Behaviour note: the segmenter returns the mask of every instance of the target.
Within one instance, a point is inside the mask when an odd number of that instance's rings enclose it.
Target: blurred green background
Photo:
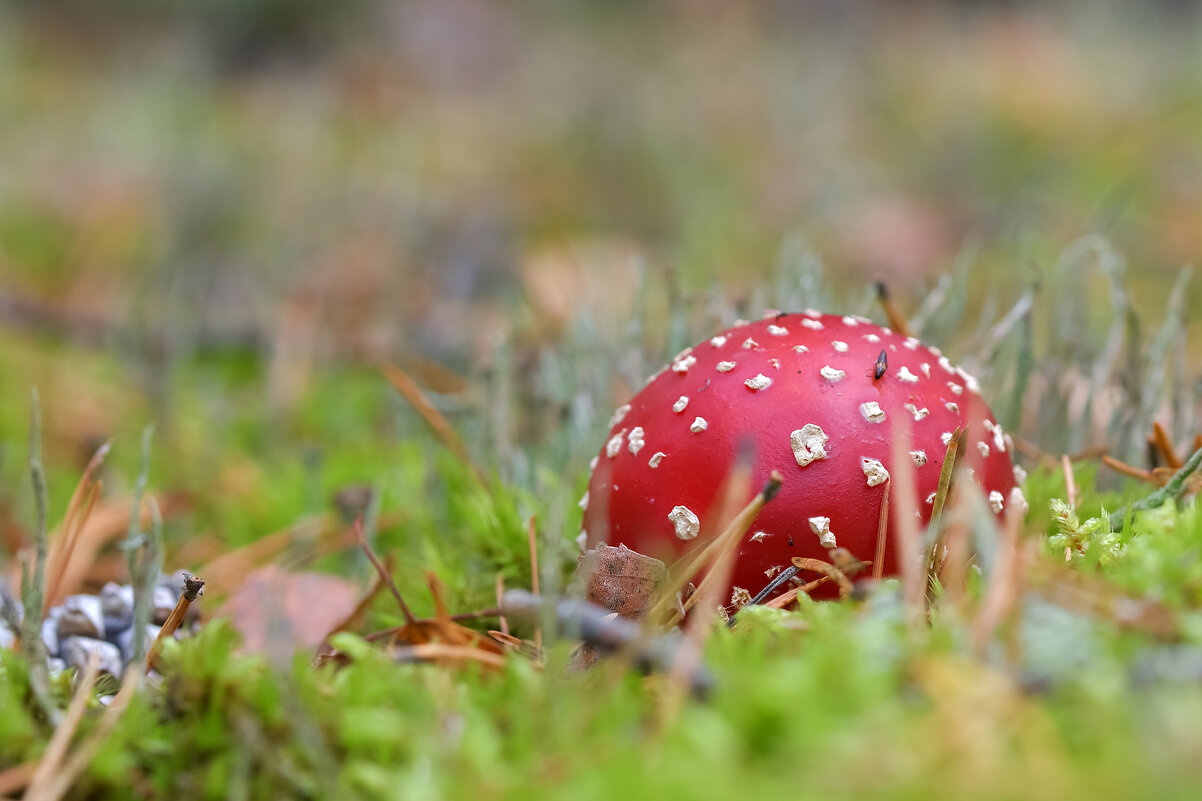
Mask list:
[[[980,371],[1003,420],[1052,454],[1107,443],[1138,459],[1144,422],[1158,411],[1179,438],[1196,431],[1198,350],[1185,348],[1202,282],[1171,286],[1202,249],[1202,28],[1195,2],[838,2],[379,2],[25,0],[0,4],[0,450],[5,526],[18,541],[29,507],[24,461],[29,386],[42,389],[54,508],[61,509],[81,466],[99,442],[115,436],[113,493],[136,475],[138,430],[157,425],[153,484],[187,495],[189,514],[168,525],[177,541],[202,532],[236,544],[328,507],[330,495],[351,483],[384,483],[399,498],[439,498],[443,480],[422,472],[435,446],[418,417],[389,391],[375,367],[385,359],[405,366],[461,431],[482,466],[559,508],[550,525],[570,530],[575,487],[610,411],[674,350],[737,316],[798,303],[877,315],[870,284],[887,279],[900,306],[926,323],[923,335]],[[1173,384],[1116,429],[1110,423],[1130,404],[1111,344],[1128,342],[1126,385],[1136,384],[1141,350],[1172,308],[1186,327],[1165,328],[1158,380]],[[1035,298],[1028,338],[1008,351],[990,329],[1027,292]],[[1099,412],[1058,379],[1119,388]],[[1038,379],[1011,390],[1036,357]]]

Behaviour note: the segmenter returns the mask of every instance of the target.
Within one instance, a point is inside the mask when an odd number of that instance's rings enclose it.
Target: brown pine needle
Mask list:
[[[92,652],[88,657],[84,672],[73,695],[65,715],[54,731],[48,744],[29,782],[25,798],[36,798],[45,793],[55,774],[60,771],[72,738],[83,716],[90,695],[99,671],[99,658],[96,652]]]
[[[1135,467],[1108,455],[1103,455],[1102,460],[1103,464],[1115,471],[1121,474],[1153,484],[1157,483],[1151,471]]]
[[[362,515],[353,524],[354,534],[361,548],[367,556],[381,578],[386,584],[397,602],[406,621],[406,625],[415,625],[417,620],[403,598],[391,575],[380,560],[371,545],[367,542],[364,532]]]
[[[79,539],[94,509],[103,486],[102,482],[96,481],[89,486],[82,512],[77,515],[69,512],[68,517],[70,523],[64,520],[62,537],[55,543],[50,559],[53,565],[53,572],[47,584],[43,608],[43,618],[47,614],[50,608],[63,600],[63,582]]]
[[[352,611],[329,630],[315,652],[314,661],[335,652],[329,643],[330,638],[336,634],[347,630],[361,621],[367,610],[385,586],[384,578],[377,573],[376,577],[369,588]],[[385,560],[386,571],[391,574],[395,561],[393,555],[389,554]]]
[[[431,427],[444,444],[449,449],[466,465],[473,471],[482,486],[487,487],[491,486],[487,478],[481,469],[475,462],[465,444],[447,419],[431,402],[419,386],[411,379],[407,373],[393,364],[385,363],[381,368],[385,376],[392,385],[415,409]]]
[[[162,649],[164,640],[173,636],[182,622],[191,604],[199,595],[203,594],[204,580],[185,572],[184,577],[184,587],[176,605],[160,629],[146,654],[145,672],[148,673],[157,666],[158,659]]]
[[[912,337],[913,334],[907,320],[897,307],[892,298],[887,285],[884,281],[877,281],[876,286],[877,298],[889,322],[889,326],[895,331],[905,337]]]
[[[398,662],[413,661],[462,662],[474,661],[495,669],[503,669],[505,665],[505,657],[496,653],[471,646],[429,642],[413,645],[399,646],[391,652],[393,659]]]
[[[833,565],[818,559],[799,557],[792,558],[792,564],[801,570],[808,570],[812,572],[817,572],[822,574],[838,585],[841,598],[848,598],[854,591],[854,586],[844,573]]]
[[[1183,462],[1175,450],[1163,425],[1157,421],[1153,423],[1153,441],[1156,448],[1168,467],[1175,469],[1179,469],[1183,466]]]
[[[878,530],[876,546],[873,563],[873,569],[872,576],[877,581],[883,577],[884,561],[884,555],[887,542],[887,535],[889,520],[889,497],[892,482],[888,481],[882,498],[878,521]]]
[[[1068,455],[1064,454],[1061,458],[1061,463],[1066,485],[1066,489],[1067,501],[1070,507],[1076,508],[1078,495],[1072,462]]]

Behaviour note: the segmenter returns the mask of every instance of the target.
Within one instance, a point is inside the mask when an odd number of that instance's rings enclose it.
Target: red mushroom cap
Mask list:
[[[774,469],[785,477],[777,497],[760,512],[740,546],[729,592],[733,606],[748,601],[796,556],[828,559],[829,548],[842,547],[864,562],[874,559],[881,506],[894,467],[891,434],[898,423],[908,424],[917,510],[924,526],[928,522],[948,439],[958,427],[967,433],[966,466],[996,514],[1001,515],[1015,485],[1010,442],[980,397],[978,382],[934,349],[860,318],[807,312],[742,323],[684,351],[613,416],[608,440],[597,457],[585,499],[583,526],[587,547],[623,544],[639,552],[671,562],[689,549],[744,441],[754,443],[753,483],[761,487]],[[896,573],[895,526],[891,519],[886,541],[884,573]]]

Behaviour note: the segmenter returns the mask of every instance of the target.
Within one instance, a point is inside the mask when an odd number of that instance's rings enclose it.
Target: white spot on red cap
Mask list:
[[[963,391],[963,387],[956,383],[948,380],[947,385],[951,392],[956,395],[961,395]]]
[[[950,362],[946,356],[940,356],[938,359],[939,366],[947,372],[955,375],[955,371]]]
[[[903,341],[903,346],[910,350],[916,350],[920,342],[917,338],[912,337],[908,337]]]
[[[589,491],[586,489],[583,495],[578,502],[578,507],[582,510],[588,511],[587,510],[589,502]]]
[[[947,446],[953,436],[952,432],[943,432],[940,437],[941,441],[944,446]]]
[[[825,379],[833,383],[837,383],[846,377],[846,372],[829,366],[828,364],[820,369],[820,375]]]
[[[944,404],[946,409],[950,412],[954,414],[959,414],[959,408],[957,403],[948,401]]]
[[[1027,471],[1018,465],[1014,465],[1013,470],[1013,476],[1016,484],[1023,485],[1027,479],[1028,476]]]
[[[861,467],[867,481],[868,487],[874,487],[884,483],[889,480],[890,476],[887,470],[879,460],[868,457],[861,456]]]
[[[658,451],[651,456],[648,462],[649,467],[653,469],[657,468],[666,456],[665,452]]]
[[[879,343],[881,340],[879,336],[875,334],[867,334],[862,336],[862,338],[871,343]]]
[[[924,376],[928,378],[930,377],[930,364],[925,362],[920,364],[920,369]]]
[[[611,437],[607,443],[606,448],[606,453],[609,458],[615,458],[620,451],[624,437],[627,429],[623,429]]]
[[[1000,514],[1004,508],[1004,497],[1000,491],[994,490],[989,493],[989,504],[992,511],[996,514]]]
[[[904,366],[901,366],[897,373],[898,379],[903,382],[908,383],[917,383],[919,379],[915,374],[910,371],[908,367]]]
[[[674,372],[681,373],[687,373],[690,367],[695,364],[697,360],[695,356],[689,355],[682,359],[674,362],[671,368]]]
[[[915,450],[909,452],[910,455],[916,466],[921,467],[927,463],[927,458],[924,450]]]
[[[833,348],[838,352],[847,352],[848,348],[847,342],[836,340],[831,343]]]
[[[804,345],[795,345],[793,350],[798,353],[808,353],[808,347]]]
[[[759,347],[759,343],[749,336],[742,344],[743,349],[753,349]]]
[[[749,325],[749,321],[742,318],[737,318],[732,325],[732,327],[739,327]]]
[[[911,413],[915,421],[920,421],[928,415],[930,410],[925,407],[919,408],[913,403],[908,403],[903,407]]]
[[[710,344],[715,347],[721,347],[725,345],[727,341],[727,337],[723,335],[718,335],[710,338]]]
[[[800,322],[803,326],[812,330],[822,330],[824,327],[820,321],[815,319],[804,319]]]
[[[1005,452],[1007,448],[1006,436],[1000,424],[986,418],[983,423],[984,427],[992,432],[993,438],[994,448],[1000,452]]]
[[[818,318],[822,316],[821,312],[812,308],[808,308],[803,311],[805,316],[812,318]]]
[[[927,498],[925,502],[928,504],[932,504],[936,496],[936,492],[931,492]]]
[[[808,423],[801,428],[790,433],[790,445],[798,465],[804,467],[816,460],[826,459],[827,454],[825,448],[829,438],[819,425]]]
[[[699,433],[704,431],[707,429],[708,425],[707,421],[698,415],[690,426],[691,433]]]
[[[687,408],[689,401],[689,397],[682,394],[673,405],[673,411],[678,414],[683,412]]]
[[[850,316],[844,316],[841,318],[844,325],[849,326],[855,326],[859,324],[860,320],[854,317]]]
[[[622,421],[632,408],[630,404],[624,404],[616,409],[609,422],[609,428],[612,429]]]
[[[586,552],[587,540],[587,532],[582,529],[576,537],[575,541],[581,553]]]
[[[833,548],[837,547],[835,535],[829,530],[830,518],[823,516],[817,516],[808,518],[808,521],[811,531],[818,536],[820,544],[825,548]]]
[[[772,383],[772,379],[761,373],[757,373],[757,375],[745,381],[745,385],[749,388],[755,391],[759,391],[768,388]]]
[[[683,505],[676,505],[668,516],[668,520],[673,524],[676,536],[680,539],[686,541],[696,538],[700,530],[700,522],[696,514]]]
[[[633,455],[637,455],[639,451],[645,446],[644,438],[645,434],[643,427],[634,427],[629,434],[628,447],[629,452]]]
[[[784,336],[788,335],[788,329],[782,326],[771,324],[767,326],[768,333],[773,336]]]
[[[780,369],[780,363],[779,359],[775,358],[771,358],[770,361],[771,366],[775,369]]]
[[[860,404],[860,410],[862,415],[866,421],[874,423],[883,423],[886,418],[885,412],[881,408],[878,402],[874,401],[870,401]]]
[[[750,538],[750,542],[762,542],[768,535],[768,533],[764,531],[756,531]]]
[[[716,368],[718,372],[728,372],[732,370],[737,366],[735,362],[731,361],[721,361],[717,364]]]
[[[988,457],[990,453],[990,448],[989,444],[983,441],[979,441],[977,444],[978,451],[982,457]]]
[[[745,588],[734,586],[732,592],[730,603],[736,609],[740,609],[750,603],[752,599],[751,593]]]

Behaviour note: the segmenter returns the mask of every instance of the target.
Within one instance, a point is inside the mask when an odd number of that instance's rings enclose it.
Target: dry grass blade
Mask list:
[[[481,469],[474,461],[465,444],[443,414],[433,405],[425,394],[406,372],[391,364],[383,364],[382,370],[385,376],[392,385],[415,409],[431,427],[446,446],[466,465],[473,471],[482,486],[489,487],[490,483]]]
[[[63,719],[55,729],[47,746],[30,780],[25,798],[29,799],[42,797],[55,775],[61,769],[67,750],[86,708],[87,701],[96,680],[99,670],[99,656],[93,651],[89,656],[83,673]]]
[[[773,471],[768,483],[734,518],[719,536],[697,554],[697,559],[690,562],[694,569],[687,575],[693,575],[705,565],[707,573],[694,592],[682,605],[683,610],[674,611],[666,626],[671,627],[680,621],[685,613],[698,604],[703,604],[706,609],[711,595],[715,600],[718,587],[725,586],[734,562],[734,553],[740,540],[746,533],[764,505],[771,500],[779,489],[782,479],[778,472]]]
[[[347,630],[362,620],[368,608],[383,589],[385,585],[384,577],[378,573],[374,581],[353,610],[330,629],[316,650],[314,657],[316,661],[333,654],[335,650],[328,642],[333,635]],[[390,554],[385,560],[386,573],[390,575],[394,567],[394,557]]]
[[[1156,448],[1168,467],[1175,469],[1179,469],[1183,466],[1183,462],[1176,452],[1163,425],[1157,421],[1153,423],[1153,441]]]
[[[887,536],[889,520],[889,497],[893,482],[888,481],[882,498],[878,521],[877,539],[873,563],[873,570],[872,577],[877,580],[883,578],[884,556],[887,543]]]
[[[37,761],[32,760],[5,769],[0,771],[0,796],[5,796],[27,787],[38,765]]]
[[[111,441],[103,444],[90,459],[71,497],[60,530],[60,535],[54,539],[48,558],[49,576],[43,607],[43,617],[52,606],[61,602],[66,593],[63,590],[63,579],[73,555],[76,544],[92,513],[103,486],[102,482],[93,478],[94,474],[102,465],[111,448]]]
[[[944,509],[951,493],[956,467],[963,453],[964,437],[965,431],[956,427],[946,446],[944,458],[941,468],[935,496],[933,500],[929,528],[937,532],[936,537],[925,556],[924,562],[926,583],[925,587],[931,587],[938,574],[946,543],[946,534],[940,525]],[[899,451],[895,446],[895,454]]]
[[[531,580],[532,588],[532,594],[536,596],[540,595],[539,586],[539,571],[536,524],[536,518],[532,515],[528,523],[528,545],[532,576]],[[541,626],[535,625],[534,638],[535,645],[541,652],[542,646],[542,635]]]
[[[1156,508],[1171,500],[1176,500],[1189,490],[1191,483],[1202,468],[1202,447],[1194,452],[1180,469],[1159,489],[1148,496],[1117,511],[1110,516],[1111,526],[1114,531],[1121,530],[1128,515],[1137,512]]]
[[[184,572],[184,587],[176,605],[159,631],[147,652],[145,664],[145,672],[149,673],[157,664],[165,639],[173,636],[182,622],[190,606],[203,591],[205,581],[199,577]]]
[[[903,599],[909,614],[916,621],[920,615],[929,583],[929,564],[924,558],[917,505],[915,467],[910,455],[911,431],[908,422],[894,422],[892,433],[891,476],[886,490],[891,495],[890,524],[896,534],[895,559],[901,578]],[[949,441],[949,446],[954,446],[957,440],[955,434]],[[949,458],[945,455],[945,465]]]
[[[1020,594],[1020,559],[1019,536],[1025,514],[1023,501],[1016,487],[1006,504],[1007,514],[1000,530],[992,568],[981,607],[972,625],[972,641],[974,653],[979,657],[983,656],[997,628],[1015,606]]]
[[[1061,464],[1066,486],[1067,501],[1070,507],[1076,508],[1078,495],[1072,463],[1068,455],[1064,454],[1061,458]]]
[[[93,731],[70,756],[45,789],[36,795],[28,791],[25,797],[26,801],[58,801],[66,794],[94,757],[106,740],[124,713],[139,682],[140,673],[136,670],[127,670],[119,691]]]
[[[783,609],[795,601],[800,594],[807,593],[831,581],[829,576],[824,575],[820,578],[800,586],[795,587],[780,595],[762,604],[765,608]]]

